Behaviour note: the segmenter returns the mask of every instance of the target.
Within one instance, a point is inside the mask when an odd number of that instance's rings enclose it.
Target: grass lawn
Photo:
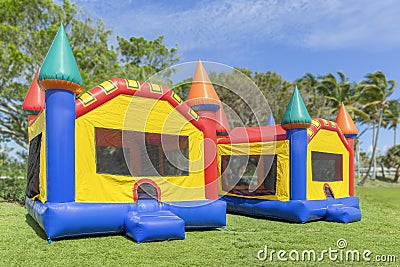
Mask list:
[[[298,250],[301,256],[302,251],[312,249],[316,251],[318,258],[322,250],[337,249],[336,241],[343,237],[347,242],[347,248],[343,251],[358,249],[361,253],[366,250],[373,251],[370,257],[372,261],[376,255],[394,255],[398,258],[396,263],[384,263],[390,266],[400,266],[400,186],[394,184],[387,188],[378,182],[362,188],[356,188],[356,194],[360,197],[363,217],[361,222],[344,225],[336,223],[318,222],[303,224],[297,224],[259,219],[236,215],[227,215],[227,227],[231,232],[221,229],[209,231],[192,231],[186,233],[186,240],[181,241],[159,242],[138,244],[120,235],[61,240],[46,246],[46,238],[43,232],[27,214],[25,208],[13,203],[0,203],[0,266],[52,266],[56,264],[60,266],[220,266],[242,266],[265,265],[271,264],[269,260],[259,261],[256,256],[258,251],[267,246],[269,250]],[[345,266],[366,264],[377,265],[377,262],[349,262],[343,261],[334,263]],[[289,260],[289,264],[321,266],[322,262],[314,263],[308,261],[295,263]],[[330,266],[334,264],[326,254],[324,264]],[[274,264],[279,265],[287,264],[278,261],[274,254]]]

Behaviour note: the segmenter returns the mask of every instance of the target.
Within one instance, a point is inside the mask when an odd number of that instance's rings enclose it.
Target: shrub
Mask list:
[[[26,179],[16,178],[8,178],[4,179],[0,179],[0,199],[4,201],[15,202],[16,202],[20,204],[24,204],[25,200],[25,195]]]
[[[13,149],[7,147],[0,143],[0,200],[5,201],[13,202],[17,202],[23,204],[25,200],[26,176],[27,163],[27,158],[26,153],[22,152],[17,152],[15,156],[10,156]]]

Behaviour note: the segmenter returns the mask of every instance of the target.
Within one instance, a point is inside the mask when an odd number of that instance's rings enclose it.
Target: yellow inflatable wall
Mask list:
[[[83,115],[76,120],[76,201],[81,202],[133,202],[132,189],[137,181],[144,178],[150,178],[161,189],[161,201],[174,201],[197,200],[205,199],[204,180],[203,137],[203,133],[189,122],[166,101],[134,96],[120,95],[93,110]],[[189,171],[187,176],[147,177],[136,177],[96,173],[95,128],[99,128],[172,135],[188,136],[189,164]]]

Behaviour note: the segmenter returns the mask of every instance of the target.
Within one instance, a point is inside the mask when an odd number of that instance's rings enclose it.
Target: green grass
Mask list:
[[[191,231],[186,233],[186,240],[181,241],[157,242],[138,244],[120,235],[71,239],[54,242],[47,246],[44,233],[27,214],[25,209],[17,204],[7,203],[0,203],[0,266],[52,266],[56,264],[60,266],[176,266],[240,266],[269,265],[269,261],[260,262],[256,257],[257,252],[266,246],[270,249],[278,250],[283,249],[289,251],[294,249],[300,251],[311,249],[319,252],[325,249],[336,248],[336,241],[340,238],[346,239],[348,244],[347,249],[370,250],[375,255],[397,255],[397,263],[386,264],[390,266],[400,266],[400,187],[396,185],[386,188],[377,183],[361,188],[356,188],[356,194],[360,197],[363,217],[361,222],[344,225],[336,223],[318,222],[303,224],[294,224],[283,222],[252,218],[236,215],[227,215],[227,227],[231,232],[220,229],[209,231]],[[367,264],[364,262],[340,262],[342,266]],[[300,262],[300,266],[320,266],[321,263]],[[331,266],[332,262],[326,259],[323,264]],[[284,263],[276,261],[276,255],[274,264],[283,265]],[[371,266],[378,263],[370,263]]]

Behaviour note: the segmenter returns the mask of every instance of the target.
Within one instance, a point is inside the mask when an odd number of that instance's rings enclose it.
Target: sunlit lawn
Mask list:
[[[186,233],[186,240],[137,244],[121,235],[72,239],[57,241],[47,245],[45,235],[30,217],[26,215],[26,210],[17,204],[5,203],[0,203],[0,266],[52,266],[56,264],[60,266],[176,266],[239,266],[268,265],[269,259],[260,262],[256,256],[258,251],[267,246],[268,250],[296,250],[300,252],[311,249],[319,253],[323,250],[336,249],[336,243],[338,239],[343,238],[347,241],[347,249],[368,250],[372,251],[371,260],[377,255],[397,255],[397,263],[387,265],[400,266],[400,187],[396,185],[381,186],[385,183],[377,182],[355,190],[360,197],[363,217],[361,222],[346,225],[337,223],[317,222],[303,224],[294,224],[283,222],[258,219],[235,215],[227,215],[228,223],[227,227],[230,231],[219,229],[211,231],[194,231]],[[338,262],[344,266],[366,264],[366,262]],[[320,266],[321,262],[314,263],[300,261],[300,265],[311,265]],[[334,264],[325,256],[324,265]],[[278,261],[274,254],[274,263],[280,265],[287,264]],[[370,262],[371,266],[377,262]]]

